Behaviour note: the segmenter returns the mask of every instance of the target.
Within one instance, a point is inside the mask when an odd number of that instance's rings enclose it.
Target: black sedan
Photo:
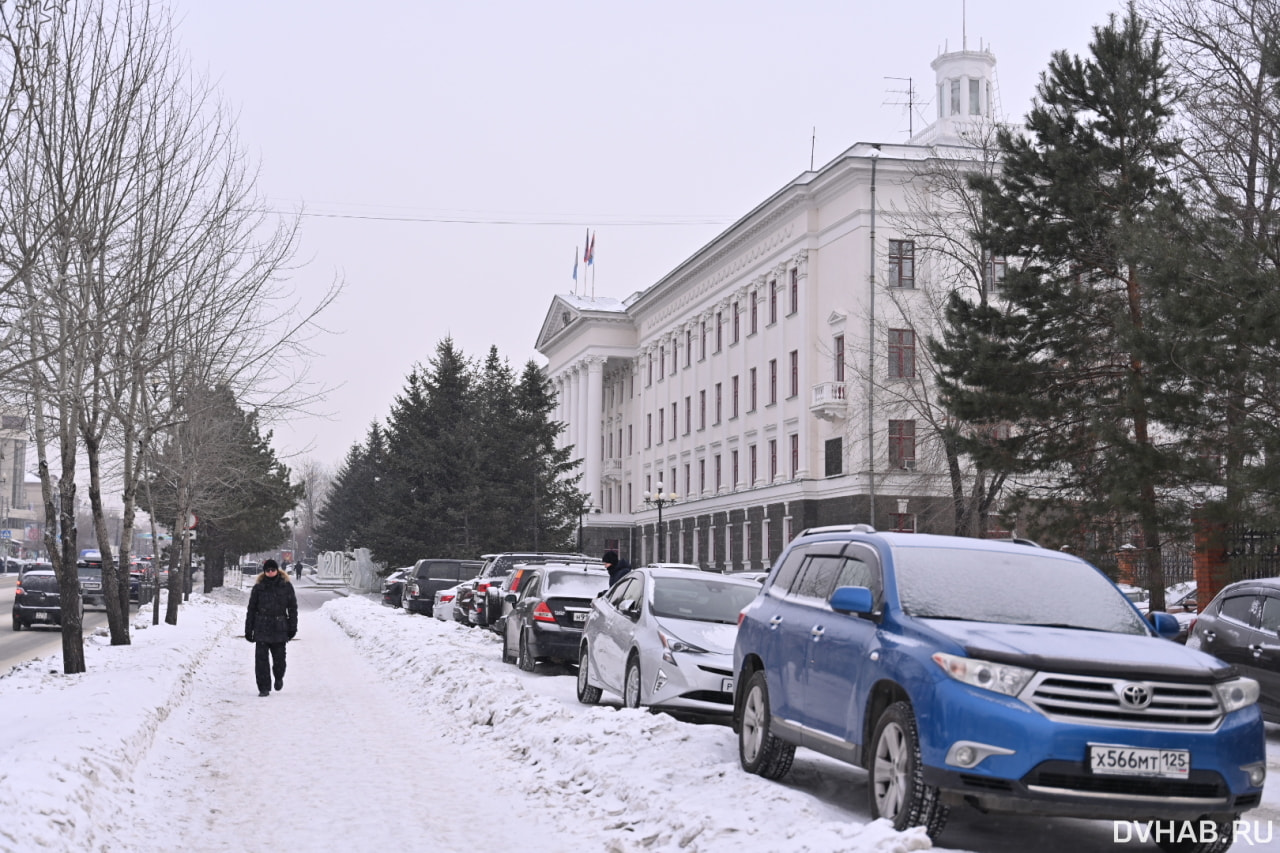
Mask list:
[[[406,575],[408,567],[391,572],[383,581],[381,588],[381,604],[398,608],[402,606],[402,599]]]
[[[506,599],[512,605],[503,627],[503,662],[516,662],[524,671],[533,672],[538,661],[552,661],[573,665],[577,664],[582,630],[594,598],[608,587],[608,574],[600,564],[553,564],[532,567],[531,573],[522,579],[519,593],[511,594]]]

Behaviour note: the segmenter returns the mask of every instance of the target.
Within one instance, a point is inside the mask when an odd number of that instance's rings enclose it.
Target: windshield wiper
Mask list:
[[[1013,623],[1033,627],[1041,627],[1062,628],[1075,630],[1098,631],[1103,631],[1104,629],[1082,625],[1063,623]]]

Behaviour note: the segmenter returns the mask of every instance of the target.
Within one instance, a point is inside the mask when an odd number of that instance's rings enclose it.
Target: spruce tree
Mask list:
[[[1101,519],[1116,518],[1140,531],[1156,610],[1163,606],[1163,575],[1159,558],[1163,534],[1186,511],[1170,498],[1186,478],[1180,446],[1167,424],[1177,419],[1176,379],[1164,347],[1147,326],[1169,290],[1179,285],[1157,255],[1183,204],[1167,178],[1178,147],[1168,137],[1172,98],[1161,46],[1131,5],[1122,21],[1095,28],[1087,59],[1056,52],[1042,77],[1024,135],[1003,131],[999,138],[1003,164],[999,176],[976,180],[990,224],[980,235],[990,253],[1012,259],[1001,299],[977,304],[956,293],[949,302],[942,340],[932,343],[944,396],[959,418],[992,428],[971,438],[968,450],[984,463],[1022,474],[1045,519],[1055,519],[1073,534]],[[1008,438],[989,440],[1005,424],[1011,427]]]

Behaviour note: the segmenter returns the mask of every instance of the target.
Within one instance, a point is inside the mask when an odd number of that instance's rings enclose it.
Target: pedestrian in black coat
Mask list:
[[[259,574],[251,591],[245,623],[245,639],[256,643],[255,672],[260,697],[270,696],[273,674],[276,691],[283,690],[283,679],[286,668],[286,644],[296,636],[298,614],[296,594],[289,578],[272,558],[263,563],[263,572]]]
[[[605,551],[602,560],[608,572],[610,588],[617,582],[617,581],[630,572],[632,567],[625,559],[620,559],[618,553],[613,550]]]

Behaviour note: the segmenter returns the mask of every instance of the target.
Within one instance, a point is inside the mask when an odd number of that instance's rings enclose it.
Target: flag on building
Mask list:
[[[587,265],[592,265],[594,260],[594,234],[591,234],[587,250],[585,254],[585,260]]]
[[[578,272],[578,259],[576,247],[575,248],[574,260],[573,273],[573,279],[576,283]]]
[[[584,246],[583,263],[590,263],[590,245],[591,233],[588,227],[584,241]]]

